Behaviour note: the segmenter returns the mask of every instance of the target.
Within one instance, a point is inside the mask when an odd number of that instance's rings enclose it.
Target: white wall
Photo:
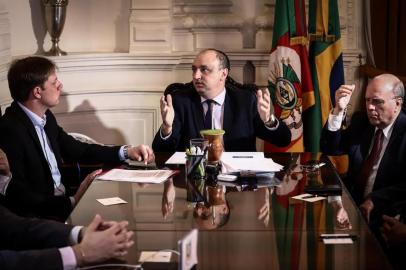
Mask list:
[[[66,21],[60,44],[61,48],[69,52],[128,52],[128,23],[130,4],[130,0],[70,0],[68,7]],[[10,14],[11,31],[13,34],[11,38],[12,55],[24,55],[36,53],[40,44],[41,47],[43,41],[43,46],[47,51],[51,45],[50,38],[44,26],[43,12],[41,6],[41,0],[5,0]]]
[[[53,109],[61,125],[68,131],[81,132],[92,136],[100,142],[113,143],[151,144],[153,135],[160,125],[159,98],[166,86],[173,82],[186,82],[191,80],[190,67],[197,48],[204,46],[214,47],[221,43],[230,57],[232,66],[231,75],[240,82],[244,79],[244,65],[249,61],[255,66],[255,73],[250,76],[259,85],[266,85],[272,25],[266,26],[263,42],[256,42],[256,18],[262,16],[269,21],[272,16],[274,0],[218,0],[226,11],[221,15],[215,14],[212,6],[213,0],[93,0],[69,0],[65,29],[61,36],[60,47],[68,52],[68,56],[52,58],[60,68],[59,75],[64,84],[64,91],[60,105]],[[6,80],[7,67],[11,59],[42,52],[49,49],[51,45],[50,38],[45,29],[41,0],[0,0],[0,103],[2,110],[11,102]],[[129,51],[132,43],[130,39],[131,19],[130,8],[147,8],[149,13],[157,17],[147,18],[153,21],[162,19],[162,2],[172,7],[176,4],[193,2],[201,4],[208,17],[200,17],[195,24],[202,28],[197,29],[189,28],[186,23],[177,37],[174,33],[172,40],[172,49],[177,44],[186,43],[182,36],[189,38],[186,51],[178,50],[162,52],[158,49],[153,52]],[[340,1],[346,82],[356,82],[357,57],[363,50],[361,22],[362,12],[360,2],[352,0]],[[241,42],[233,45],[233,40]],[[234,39],[229,41],[227,34]],[[171,10],[165,14],[173,14]]]

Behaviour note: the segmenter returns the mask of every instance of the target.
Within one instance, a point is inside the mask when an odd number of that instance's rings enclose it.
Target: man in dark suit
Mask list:
[[[78,267],[96,263],[113,258],[120,258],[127,254],[127,249],[133,245],[133,241],[131,239],[133,232],[127,230],[128,222],[125,221],[121,222],[103,221],[101,217],[97,215],[87,228],[75,227],[54,221],[20,217],[14,214],[0,204],[0,269],[4,270],[11,269],[72,269]],[[78,243],[78,234],[84,234],[79,238],[83,239]]]
[[[256,96],[250,91],[225,86],[230,67],[229,60],[223,52],[213,49],[207,49],[200,52],[196,57],[192,65],[193,77],[193,86],[161,97],[160,105],[163,122],[153,141],[153,151],[169,152],[174,151],[184,151],[189,145],[190,139],[201,137],[200,131],[204,129],[224,129],[224,147],[226,151],[256,151],[256,136],[278,146],[287,146],[291,140],[291,132],[284,123],[278,121],[271,112],[272,104],[268,90],[263,91],[258,90]]]
[[[146,163],[152,160],[154,156],[151,149],[147,146],[142,145],[135,147],[129,145],[110,147],[79,142],[65,132],[58,124],[50,109],[58,104],[63,85],[56,76],[56,65],[48,59],[41,57],[29,57],[13,62],[8,73],[8,81],[11,95],[14,101],[6,110],[0,121],[0,146],[8,156],[12,174],[7,189],[4,204],[14,212],[22,216],[32,216],[64,220],[78,201],[92,179],[88,178],[81,184],[77,192],[70,190],[73,179],[66,179],[61,173],[61,166],[63,162],[83,162],[87,163],[116,162],[126,159],[144,160]]]
[[[382,214],[391,214],[392,209],[400,200],[404,200],[406,193],[406,114],[401,110],[404,97],[404,85],[396,76],[389,74],[383,74],[372,79],[368,84],[365,95],[366,112],[354,114],[347,129],[340,129],[345,109],[354,90],[355,85],[342,85],[335,93],[336,104],[323,131],[321,142],[322,151],[330,155],[349,154],[349,167],[345,183],[355,201],[359,206],[370,227],[376,230],[382,221]]]
[[[128,222],[124,221],[120,222],[104,221],[98,214],[86,229],[80,226],[75,227],[58,222],[36,219],[23,218],[16,215],[11,212],[6,208],[0,205],[0,269],[72,269],[89,264],[92,264],[113,258],[119,258],[126,254],[129,247],[133,246],[133,241],[131,239],[133,232],[127,230]],[[7,157],[0,148],[0,193],[4,192],[4,187],[7,187],[10,170],[8,163]]]

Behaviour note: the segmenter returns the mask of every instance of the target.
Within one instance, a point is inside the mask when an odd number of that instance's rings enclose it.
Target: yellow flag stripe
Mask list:
[[[329,35],[328,34],[329,13],[329,1],[323,0],[319,0],[317,1],[316,22],[316,34],[321,34],[325,36]]]
[[[302,92],[302,102],[303,100],[302,107],[303,112],[315,104],[315,99],[314,92],[312,91],[310,92]]]
[[[332,68],[337,59],[340,55],[342,51],[341,40],[338,40],[326,49],[320,54],[316,56],[315,61],[317,69],[317,76],[319,85],[320,93],[320,99],[322,115],[322,126],[326,123],[329,113],[332,108],[330,93],[329,89],[330,89],[329,81]]]
[[[304,151],[303,140],[303,136],[300,136],[300,138],[285,151],[288,152],[302,152]]]

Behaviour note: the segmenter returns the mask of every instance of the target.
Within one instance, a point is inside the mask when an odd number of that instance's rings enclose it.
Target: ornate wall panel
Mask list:
[[[275,0],[253,0],[251,14],[246,14],[247,3],[243,0],[133,0],[129,3],[122,0],[123,7],[128,10],[128,52],[91,53],[87,52],[71,53],[67,56],[52,58],[60,68],[59,76],[64,84],[64,91],[59,105],[53,110],[64,128],[68,130],[87,134],[102,142],[109,143],[150,143],[161,122],[159,108],[159,99],[167,85],[174,82],[187,82],[191,80],[191,65],[196,52],[202,48],[215,47],[224,50],[230,57],[232,66],[231,74],[237,81],[254,82],[261,86],[267,86],[268,61],[272,38]],[[361,2],[352,0],[339,1],[342,37],[343,41],[345,74],[347,83],[358,82],[357,70],[359,53],[363,55]],[[10,35],[14,35],[15,47],[24,42],[26,36],[17,31],[11,33],[8,6],[13,6],[12,13],[26,19],[36,14],[26,14],[18,8],[21,3],[11,1],[7,6],[0,0],[0,104],[3,109],[11,103],[6,80],[7,67],[10,61]],[[90,10],[87,5],[100,3],[108,8],[108,1],[77,1],[75,11],[80,12],[80,4],[85,6],[84,13]],[[87,14],[75,14],[74,18],[81,18]],[[127,47],[120,43],[117,47]],[[69,31],[63,34],[69,37]],[[22,57],[15,54],[13,58]],[[113,24],[115,18],[110,18]],[[121,27],[115,31],[122,31]],[[25,33],[33,29],[26,29]]]
[[[10,42],[10,31],[9,14],[5,5],[4,1],[0,1],[0,100],[9,100],[8,88],[7,79],[7,73],[8,65],[11,59],[10,52],[11,45]]]

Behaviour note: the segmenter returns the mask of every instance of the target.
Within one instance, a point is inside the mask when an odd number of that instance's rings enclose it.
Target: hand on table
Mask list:
[[[128,230],[128,222],[126,221],[117,222],[113,221],[103,221],[100,215],[97,214],[93,220],[84,231],[81,243],[73,247],[79,266],[100,262],[113,258],[119,258],[126,255],[129,249],[135,242],[132,240],[133,232]]]
[[[133,146],[129,148],[128,149],[128,155],[130,158],[130,159],[138,161],[144,161],[145,165],[146,164],[153,162],[155,158],[153,151],[149,146],[143,144],[138,146]]]

